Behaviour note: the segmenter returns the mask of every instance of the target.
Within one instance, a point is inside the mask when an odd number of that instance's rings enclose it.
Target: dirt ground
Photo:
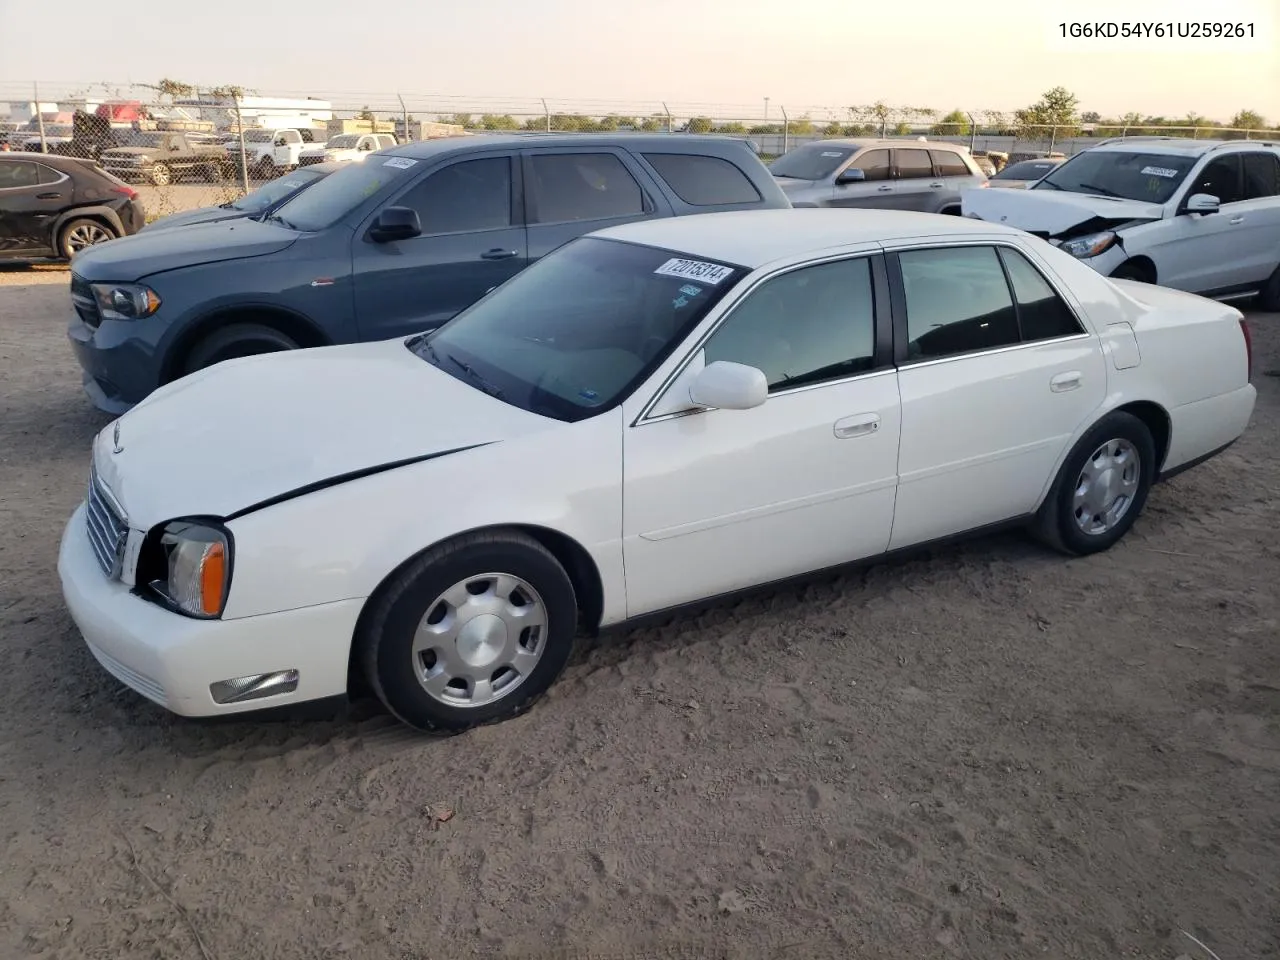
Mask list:
[[[0,861],[0,956],[7,958],[441,958],[470,956],[588,958],[1187,958],[1232,960],[1280,956],[1280,458],[1280,315],[1253,315],[1259,404],[1250,432],[1225,455],[1157,489],[1132,535],[1105,556],[1067,561],[1013,535],[971,543],[601,639],[528,716],[450,740],[420,740],[367,701],[324,717],[203,723],[174,718],[122,687],[94,663],[62,607],[54,564],[61,529],[85,488],[89,440],[107,419],[89,409],[65,338],[66,272],[0,270]]]

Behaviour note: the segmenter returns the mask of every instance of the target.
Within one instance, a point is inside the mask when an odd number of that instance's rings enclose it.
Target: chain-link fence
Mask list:
[[[766,161],[810,141],[840,137],[924,137],[958,142],[1004,163],[1054,153],[1069,156],[1111,137],[1148,136],[1253,139],[1280,138],[1280,130],[1224,127],[1205,121],[1190,125],[1120,122],[1027,124],[997,111],[939,111],[884,106],[800,109],[763,101],[759,107],[663,102],[646,104],[580,101],[571,104],[540,99],[462,98],[353,93],[265,98],[231,85],[205,90],[165,80],[157,85],[0,84],[0,150],[40,152],[88,159],[136,188],[150,219],[202,206],[231,203],[251,192],[285,190],[279,179],[294,169],[320,163],[359,162],[367,153],[400,142],[458,135],[574,133],[640,133],[721,135],[747,140]]]

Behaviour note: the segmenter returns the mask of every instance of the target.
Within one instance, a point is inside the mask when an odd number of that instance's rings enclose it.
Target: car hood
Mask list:
[[[133,527],[143,529],[181,516],[208,515],[227,518],[273,502],[392,466],[438,457],[560,426],[559,422],[513,407],[439,370],[411,352],[400,339],[263,355],[222,362],[163,387],[102,431],[94,442],[94,461],[100,476],[124,509]]]
[[[163,217],[147,225],[139,232],[160,230],[180,226],[187,226],[202,223],[209,223],[247,217],[250,212],[241,210],[214,205],[180,212]]]
[[[1047,189],[1027,190],[997,190],[974,188],[962,192],[962,214],[991,222],[1001,223],[1046,237],[1054,238],[1083,229],[1102,229],[1134,221],[1160,220],[1164,213],[1162,205],[1130,200],[1123,200]]]
[[[152,275],[188,266],[267,255],[286,249],[300,234],[277,223],[260,222],[243,217],[211,223],[198,223],[180,231],[146,231],[82,250],[76,257],[75,272],[89,282],[131,282]]]

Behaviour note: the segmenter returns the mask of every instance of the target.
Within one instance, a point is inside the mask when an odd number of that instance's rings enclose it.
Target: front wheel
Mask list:
[[[220,329],[201,340],[190,350],[182,370],[184,374],[189,374],[223,361],[267,353],[298,349],[299,344],[283,333],[271,327],[254,323],[236,323]]]
[[[364,675],[385,707],[409,726],[429,732],[456,733],[478,725],[503,720],[524,712],[559,677],[571,653],[577,625],[577,601],[571,580],[555,557],[534,539],[518,532],[480,532],[433,547],[375,594],[355,638]]]
[[[154,185],[161,186],[171,183],[172,177],[170,169],[166,164],[160,163],[155,163],[151,168],[149,172],[149,178]]]
[[[1133,525],[1144,506],[1157,469],[1155,444],[1149,429],[1140,419],[1121,410],[1106,415],[1080,439],[1068,455],[1036,519],[1034,532],[1042,541],[1063,552],[1075,555],[1086,555],[1107,550],[1121,539]]]

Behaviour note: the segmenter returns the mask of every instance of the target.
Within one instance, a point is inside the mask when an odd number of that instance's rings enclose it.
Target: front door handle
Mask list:
[[[893,189],[891,185],[883,185],[878,188],[878,192],[888,192]]]
[[[1082,374],[1078,371],[1072,371],[1055,375],[1050,382],[1050,388],[1052,392],[1065,392],[1076,389],[1081,385],[1082,379]]]
[[[36,199],[43,200],[49,200],[60,199],[62,195],[57,192],[47,192],[45,193],[37,194]]]
[[[834,435],[840,439],[850,438],[874,434],[878,431],[880,424],[880,418],[877,413],[848,416],[835,422],[833,429]]]
[[[503,260],[513,258],[517,256],[518,252],[514,250],[505,250],[500,248],[496,248],[485,252],[480,255],[482,259],[491,260]]]
[[[930,184],[931,188],[940,188],[945,185],[941,182],[934,182]]]
[[[1245,220],[1243,216],[1236,216],[1238,217],[1231,218],[1228,222],[1233,225],[1241,223]]]

